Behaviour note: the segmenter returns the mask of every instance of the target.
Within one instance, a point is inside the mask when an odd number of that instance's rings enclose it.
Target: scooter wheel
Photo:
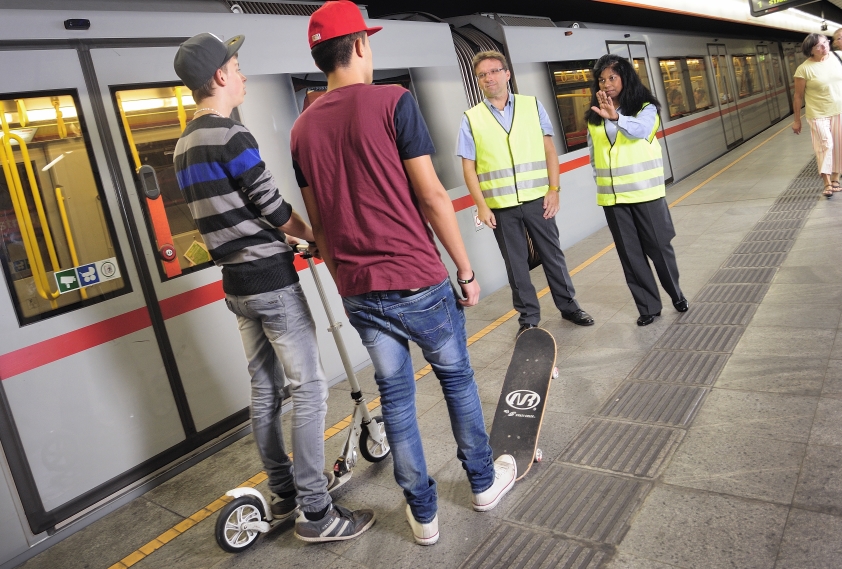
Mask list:
[[[385,428],[382,416],[375,416],[370,424],[365,426],[360,437],[359,446],[360,452],[365,459],[370,462],[375,463],[382,461],[390,454],[391,449],[386,439]],[[374,427],[375,422],[379,426],[379,430],[382,443],[378,443],[370,436],[369,429]]]
[[[218,544],[222,549],[230,553],[242,552],[254,544],[260,534],[257,530],[243,528],[244,524],[251,522],[258,522],[264,519],[263,507],[259,500],[250,496],[244,496],[235,499],[222,508],[216,522],[215,537]]]

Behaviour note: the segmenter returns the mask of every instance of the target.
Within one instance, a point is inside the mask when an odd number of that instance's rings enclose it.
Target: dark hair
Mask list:
[[[621,78],[622,88],[619,98],[619,104],[625,115],[632,116],[637,115],[646,103],[653,104],[660,112],[661,104],[643,84],[640,80],[632,64],[626,59],[614,54],[609,54],[601,57],[597,62],[593,71],[593,78],[591,106],[599,107],[596,94],[600,89],[599,78],[603,71],[609,68]],[[585,112],[585,118],[590,124],[597,125],[602,124],[603,120],[601,116],[590,109]]]
[[[338,68],[348,67],[351,58],[353,47],[357,39],[361,40],[366,37],[367,31],[362,31],[341,36],[320,42],[312,48],[311,53],[314,60],[315,64],[323,73],[328,74],[333,72]]]
[[[821,39],[825,37],[823,34],[815,33],[810,33],[803,41],[801,47],[802,52],[807,58],[811,57],[813,48],[819,43]]]

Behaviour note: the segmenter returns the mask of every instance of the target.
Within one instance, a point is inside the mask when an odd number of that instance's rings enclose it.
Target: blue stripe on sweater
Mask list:
[[[258,149],[248,148],[235,158],[227,163],[210,162],[193,164],[182,170],[176,172],[178,184],[182,189],[198,183],[203,183],[227,178],[230,174],[232,178],[238,177],[261,162]]]

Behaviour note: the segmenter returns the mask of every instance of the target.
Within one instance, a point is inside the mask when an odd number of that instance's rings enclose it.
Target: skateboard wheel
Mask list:
[[[541,462],[543,458],[543,454],[542,450],[540,448],[536,449],[535,455],[534,462]]]

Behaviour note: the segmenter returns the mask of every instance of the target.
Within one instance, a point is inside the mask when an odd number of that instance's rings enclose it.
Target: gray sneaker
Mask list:
[[[287,519],[296,513],[297,503],[295,495],[284,500],[274,492],[270,492],[270,507],[272,512],[273,518],[282,521]],[[343,478],[337,478],[332,470],[324,470],[323,473],[327,480],[327,491],[330,492],[339,487],[351,478],[350,473]]]
[[[299,513],[295,523],[295,537],[305,542],[323,542],[347,540],[356,537],[371,527],[375,521],[374,511],[370,510],[361,510],[351,511],[333,503],[325,516],[321,520],[313,521],[307,520],[303,511]]]

